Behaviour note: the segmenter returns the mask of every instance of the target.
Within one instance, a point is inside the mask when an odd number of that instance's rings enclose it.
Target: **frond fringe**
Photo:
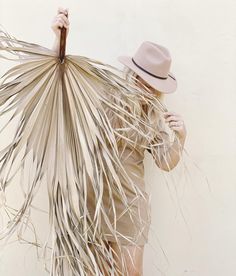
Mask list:
[[[13,112],[12,116],[0,130],[0,134],[13,121],[18,122],[13,140],[0,151],[0,198],[1,208],[9,217],[8,225],[0,231],[0,239],[8,239],[17,232],[19,240],[23,240],[23,227],[31,227],[30,210],[34,207],[32,203],[44,178],[46,179],[49,204],[48,212],[50,228],[48,240],[41,244],[38,240],[35,230],[35,242],[28,242],[43,249],[43,256],[46,262],[48,248],[51,253],[49,270],[45,264],[45,269],[53,276],[76,275],[103,275],[108,272],[112,275],[127,275],[126,266],[120,272],[114,257],[114,253],[105,245],[110,236],[121,247],[121,241],[135,245],[142,234],[142,229],[147,222],[142,220],[142,216],[134,212],[132,205],[139,199],[147,200],[147,195],[135,182],[123,165],[121,159],[121,149],[130,148],[149,148],[156,159],[165,153],[164,146],[168,138],[163,142],[163,137],[156,121],[151,121],[151,115],[158,119],[166,108],[155,96],[123,79],[119,70],[107,64],[81,56],[67,55],[63,64],[54,52],[44,47],[16,39],[0,28],[0,58],[20,62],[2,75],[0,89],[0,116]],[[21,173],[20,183],[25,199],[18,210],[7,205],[6,190],[16,173]],[[128,216],[136,229],[137,236],[130,237],[119,232],[117,223],[123,215]],[[123,212],[118,214],[116,210],[116,201],[124,205]],[[94,194],[94,206],[88,206],[88,200]],[[143,111],[142,104],[149,106],[148,115]],[[104,190],[109,196],[107,202],[104,201]],[[26,165],[29,158],[30,168]],[[49,237],[51,237],[51,246],[49,246]]]

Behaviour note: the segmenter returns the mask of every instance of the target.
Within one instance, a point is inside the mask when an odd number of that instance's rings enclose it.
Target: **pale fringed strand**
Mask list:
[[[42,249],[45,262],[47,257],[46,250],[51,249],[51,259],[50,270],[45,264],[45,268],[52,276],[77,275],[104,275],[106,271],[111,275],[126,275],[127,269],[124,262],[120,272],[118,268],[111,248],[106,247],[106,238],[102,230],[102,224],[106,224],[121,249],[120,239],[121,235],[116,229],[117,215],[115,211],[115,204],[114,195],[118,196],[133,221],[135,218],[121,183],[120,176],[129,184],[130,188],[137,197],[141,196],[145,198],[141,191],[129,177],[119,158],[118,143],[126,143],[135,147],[137,142],[135,138],[140,135],[151,144],[153,137],[159,137],[158,129],[150,124],[146,115],[142,110],[141,103],[145,103],[158,112],[162,112],[166,109],[158,100],[144,90],[139,89],[119,76],[120,71],[111,66],[85,57],[68,55],[62,65],[53,51],[38,45],[18,40],[0,30],[0,44],[1,58],[16,61],[23,60],[22,64],[13,67],[4,74],[0,88],[0,116],[14,110],[12,116],[0,131],[0,134],[12,121],[17,120],[18,124],[14,137],[7,147],[0,151],[0,160],[1,164],[0,175],[2,210],[7,213],[9,220],[7,226],[0,231],[0,238],[8,240],[13,234],[17,232],[19,240],[24,240],[22,231],[31,225],[30,210],[33,206],[33,201],[43,179],[47,182],[49,205],[49,219],[50,231],[47,241],[42,245],[39,241],[35,230],[35,242],[28,242]],[[20,183],[24,196],[24,202],[18,210],[7,205],[5,193],[7,187],[19,170],[21,175]],[[102,199],[104,184],[108,185],[114,221],[109,220]],[[94,218],[89,212],[87,205],[88,187],[92,187],[96,197]],[[27,158],[31,158],[31,174],[27,173],[29,169],[25,164]],[[122,237],[128,240],[131,244],[136,245],[132,237]],[[47,246],[51,237],[52,246]],[[118,124],[118,128],[114,127],[113,123]],[[129,136],[130,132],[136,135]],[[108,117],[109,111],[112,116]]]
[[[162,158],[169,166],[168,148],[172,143],[169,136],[153,118],[161,119],[162,112],[168,110],[159,100],[144,89],[138,89],[131,80],[124,80],[119,74],[123,73],[111,66],[85,57],[68,55],[62,65],[54,52],[38,45],[18,40],[10,36],[5,31],[0,31],[0,51],[4,53],[1,57],[10,60],[17,61],[21,60],[23,64],[15,66],[4,74],[0,88],[0,116],[14,110],[14,113],[0,131],[0,133],[16,119],[18,124],[13,141],[0,152],[1,167],[0,172],[1,205],[9,219],[7,226],[0,232],[0,238],[7,240],[16,232],[19,240],[43,249],[43,257],[45,261],[45,268],[52,276],[73,275],[104,275],[126,275],[127,269],[123,260],[122,271],[119,271],[111,248],[107,248],[102,227],[103,223],[110,230],[121,250],[120,235],[116,228],[117,215],[115,211],[114,195],[118,196],[124,205],[124,209],[133,221],[141,220],[137,225],[137,233],[142,233],[141,225],[146,224],[133,213],[122,185],[121,179],[129,183],[130,189],[137,197],[144,196],[139,188],[132,182],[119,159],[120,154],[118,146],[137,145],[136,137],[142,136],[145,148],[150,149],[154,159],[158,161]],[[46,179],[49,199],[49,219],[50,231],[43,245],[39,240],[30,215],[31,208],[36,208],[32,203],[43,180]],[[19,170],[21,174],[20,184],[25,198],[21,208],[15,209],[7,205],[5,190]],[[114,220],[109,220],[102,199],[104,185],[107,185],[110,192],[110,199]],[[96,195],[94,218],[87,208],[87,198],[92,189]],[[23,233],[28,227],[34,232],[35,242],[24,240]],[[46,265],[47,249],[50,249],[51,257],[50,270]],[[143,110],[141,103],[149,106],[148,115]],[[136,244],[132,237],[122,237],[134,245]],[[28,157],[31,175],[28,174],[29,169],[25,164]],[[52,246],[48,246],[50,237]],[[178,142],[175,136],[174,142]]]
[[[147,117],[144,113],[145,120],[149,121],[152,125],[156,127],[158,135],[154,135],[153,139],[149,145],[148,149],[152,156],[155,162],[158,166],[161,164],[165,166],[167,170],[171,171],[173,167],[172,161],[170,155],[170,147],[172,151],[176,151],[180,158],[177,171],[167,174],[161,170],[158,171],[162,174],[169,192],[170,197],[175,205],[176,204],[175,200],[177,200],[177,206],[179,210],[190,236],[191,236],[191,232],[189,228],[189,225],[184,213],[182,202],[182,197],[180,197],[178,189],[180,189],[180,183],[186,181],[191,186],[194,179],[191,178],[192,173],[189,169],[189,165],[193,165],[203,176],[208,186],[209,191],[211,192],[211,188],[207,177],[198,166],[191,157],[186,149],[182,145],[179,139],[171,129],[165,123],[163,119],[162,112],[154,105],[149,105]],[[157,246],[160,246],[162,252],[168,263],[169,263],[168,258],[164,250],[161,246],[157,233],[156,229],[153,228],[151,223],[150,228],[149,236],[153,239],[151,243],[147,242],[152,250],[153,249],[155,256],[153,260],[156,267],[157,253]],[[144,90],[149,90],[146,86],[139,82],[137,78],[137,74],[132,70],[125,66],[123,71],[125,79],[130,82],[135,83],[139,83],[139,86],[142,86]],[[162,104],[165,95],[160,93],[157,97],[159,98],[158,104]],[[182,173],[181,177],[174,177],[179,169],[182,169]],[[161,275],[165,275],[161,268],[157,268]],[[168,111],[164,105],[162,111]],[[150,137],[153,137],[152,129],[150,132]],[[152,242],[157,241],[156,247]],[[175,149],[173,149],[173,145],[175,145]],[[184,160],[188,157],[187,161]],[[187,176],[189,178],[187,181]],[[181,178],[184,177],[185,179]],[[151,202],[151,196],[150,199]]]

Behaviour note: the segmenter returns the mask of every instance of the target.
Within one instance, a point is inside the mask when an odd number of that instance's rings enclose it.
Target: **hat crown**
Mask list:
[[[171,62],[172,60],[169,52],[168,49],[158,44],[152,42],[146,41],[141,44],[141,45],[133,57],[134,62],[140,67],[149,73],[162,78],[167,78],[170,70]]]

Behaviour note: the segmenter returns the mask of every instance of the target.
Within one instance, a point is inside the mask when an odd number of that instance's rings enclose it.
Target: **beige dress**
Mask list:
[[[115,203],[117,216],[119,218],[117,221],[117,230],[120,235],[118,237],[122,245],[127,245],[131,242],[125,238],[127,238],[132,240],[137,245],[143,245],[147,243],[151,220],[151,208],[149,200],[149,194],[145,191],[144,170],[144,158],[145,148],[140,146],[134,147],[131,145],[126,145],[125,148],[121,146],[119,147],[120,151],[120,157],[123,165],[135,184],[140,188],[145,196],[145,198],[136,195],[127,185],[126,181],[123,181],[122,174],[120,177],[122,184],[130,203],[132,209],[136,215],[134,221],[132,221],[127,211],[123,214],[121,213],[125,210],[121,201],[117,198]],[[103,203],[112,222],[113,220],[113,214],[111,209],[111,204],[109,200],[109,192],[106,185],[104,185]],[[95,205],[95,201],[94,194],[91,190],[88,194],[88,208],[90,213],[94,215]],[[103,227],[103,232],[105,235],[107,240],[115,242],[114,237],[104,222]],[[159,120],[157,114],[153,114],[151,110],[147,110],[149,118],[156,127]],[[138,141],[137,145],[144,145],[145,141],[141,138],[137,137]],[[114,129],[116,126],[115,122],[112,122]],[[164,130],[163,135],[167,134]],[[110,114],[108,110],[107,114]]]

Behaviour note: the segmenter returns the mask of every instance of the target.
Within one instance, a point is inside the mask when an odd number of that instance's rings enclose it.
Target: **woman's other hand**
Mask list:
[[[165,122],[168,123],[170,128],[175,131],[176,135],[178,136],[180,140],[185,141],[185,140],[187,133],[185,125],[182,117],[178,114],[174,112],[169,112],[171,111],[164,113]]]

